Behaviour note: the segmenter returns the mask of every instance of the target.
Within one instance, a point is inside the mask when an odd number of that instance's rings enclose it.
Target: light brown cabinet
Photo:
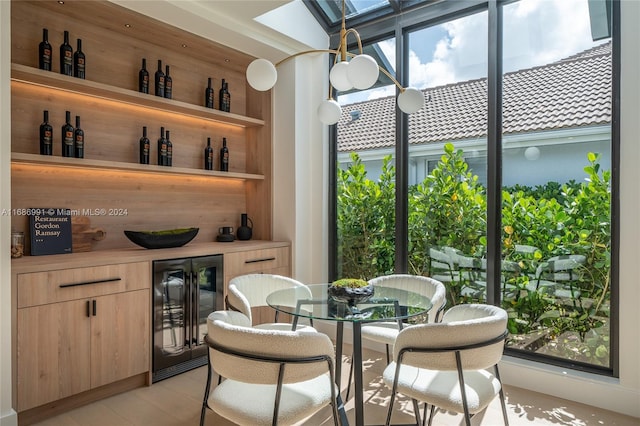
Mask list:
[[[256,273],[264,273],[291,276],[291,254],[290,247],[273,248],[233,253],[224,256],[225,294],[230,280],[237,276]],[[274,309],[267,307],[252,308],[253,323],[257,324],[274,321]],[[288,321],[288,318],[283,317],[283,321]]]
[[[150,275],[148,262],[134,263],[23,274],[18,275],[17,342],[17,409],[23,411],[149,371],[150,365]]]

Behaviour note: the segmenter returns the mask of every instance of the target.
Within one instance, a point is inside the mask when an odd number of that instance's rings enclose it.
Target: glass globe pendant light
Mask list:
[[[249,85],[257,91],[267,91],[275,86],[277,79],[277,66],[298,56],[311,53],[331,53],[337,56],[329,74],[329,96],[317,108],[318,117],[322,123],[329,125],[336,124],[339,120],[343,109],[332,97],[333,87],[338,91],[348,91],[353,89],[364,90],[371,88],[378,80],[380,71],[386,75],[396,86],[400,92],[397,99],[397,105],[400,110],[407,114],[417,113],[424,105],[424,94],[421,90],[411,87],[403,88],[399,82],[386,70],[380,66],[372,56],[363,53],[362,43],[358,32],[353,29],[346,29],[345,6],[347,0],[342,0],[342,24],[340,32],[340,47],[336,50],[315,50],[303,51],[292,55],[275,64],[265,59],[257,59],[250,63],[246,72],[246,77]],[[354,54],[347,51],[347,37],[350,33],[355,36],[358,46],[358,53]]]

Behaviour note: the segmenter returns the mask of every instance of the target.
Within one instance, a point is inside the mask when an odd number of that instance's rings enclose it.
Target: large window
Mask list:
[[[497,304],[510,312],[508,353],[611,375],[615,350],[611,299],[614,232],[612,228],[612,169],[616,141],[612,139],[613,108],[612,39],[603,31],[610,23],[597,20],[610,15],[590,13],[588,0],[523,0],[497,3],[497,7],[462,1],[437,3],[414,12],[409,23],[397,18],[384,30],[403,37],[368,45],[383,53],[391,66],[406,70],[397,79],[424,92],[426,108],[406,118],[395,110],[395,86],[382,85],[369,93],[352,93],[338,97],[345,111],[337,129],[336,221],[338,234],[332,276],[366,278],[398,272],[435,276],[446,285],[448,305],[475,302]]]
[[[343,105],[343,115],[338,125],[340,142],[338,154],[337,197],[337,270],[339,277],[352,277],[369,279],[375,276],[393,273],[395,266],[395,171],[393,155],[396,143],[395,122],[395,85],[381,73],[378,81],[373,88],[363,91],[339,94],[337,101]],[[365,49],[391,70],[395,63],[395,40],[392,38],[368,45]]]

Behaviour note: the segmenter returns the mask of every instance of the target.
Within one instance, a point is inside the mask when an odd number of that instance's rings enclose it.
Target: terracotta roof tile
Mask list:
[[[609,42],[554,63],[505,74],[503,82],[503,133],[510,134],[587,126],[611,122],[611,43]],[[409,117],[409,136],[411,144],[420,144],[486,137],[487,117],[487,79],[479,79],[431,88],[424,90],[425,107]],[[395,97],[386,97],[343,106],[343,113],[338,125],[338,150],[346,152],[395,146]],[[360,117],[356,121],[351,119],[351,111],[360,111]]]

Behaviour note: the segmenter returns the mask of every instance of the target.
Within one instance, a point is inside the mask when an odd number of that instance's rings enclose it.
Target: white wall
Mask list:
[[[278,82],[273,93],[274,131],[273,137],[274,143],[273,169],[274,183],[273,195],[274,239],[292,241],[293,277],[303,282],[322,282],[327,280],[327,255],[326,237],[327,222],[323,219],[327,210],[326,141],[326,129],[316,118],[316,109],[326,91],[327,82],[317,70],[328,69],[328,55],[307,55],[278,66]]]
[[[0,425],[5,426],[17,426],[17,414],[12,410],[11,354],[12,350],[11,339],[11,292],[10,269],[10,246],[11,219],[9,215],[3,214],[1,212],[10,209],[11,196],[10,191],[11,108],[10,103],[10,75],[11,47],[10,36],[11,32],[10,17],[10,1],[0,1]]]

